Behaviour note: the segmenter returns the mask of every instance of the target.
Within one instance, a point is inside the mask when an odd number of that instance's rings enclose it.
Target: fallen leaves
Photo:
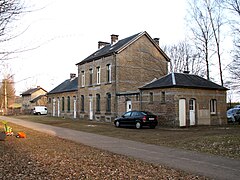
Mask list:
[[[55,179],[205,179],[207,178],[189,174],[185,172],[176,170],[169,168],[155,165],[124,156],[115,154],[66,140],[56,137],[34,131],[33,130],[18,126],[13,126],[14,130],[20,129],[28,134],[27,138],[23,139],[13,137],[7,137],[6,141],[1,141],[0,152],[1,157],[0,162],[0,167],[2,170],[0,175],[0,179]]]

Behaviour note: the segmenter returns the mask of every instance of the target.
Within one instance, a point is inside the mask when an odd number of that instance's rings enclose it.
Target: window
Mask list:
[[[149,99],[150,103],[153,103],[153,92],[150,92],[149,95]]]
[[[189,110],[194,110],[194,101],[195,100],[191,99],[189,101]]]
[[[65,105],[64,102],[65,100],[63,96],[62,99],[62,111],[66,110],[64,108]]]
[[[111,83],[111,65],[109,64],[107,64],[107,76],[106,74],[107,79],[107,83]]]
[[[131,112],[127,112],[122,116],[126,117],[130,117],[131,116]]]
[[[165,94],[165,92],[163,90],[161,93],[161,103],[165,103],[166,100],[164,99],[166,99]]]
[[[217,105],[216,107],[217,102],[216,99],[211,99],[210,102],[210,113],[212,114],[216,114],[217,110],[216,112]]]
[[[107,105],[106,110],[107,112],[111,112],[111,94],[109,93],[107,93]]]
[[[137,112],[132,112],[131,116],[141,116],[141,113],[136,111]]]
[[[91,86],[93,82],[93,69],[89,69],[89,85]]]
[[[85,85],[85,72],[83,70],[81,73],[81,79],[82,83],[81,81],[81,86],[84,87]]]
[[[84,112],[84,95],[81,95],[81,112]]]
[[[48,101],[48,103],[51,103],[51,98],[49,98]]]
[[[67,111],[70,112],[70,97],[68,95],[67,100]]]
[[[99,112],[100,112],[100,94],[97,94],[96,97],[96,111]]]
[[[100,67],[97,67],[97,83],[99,86],[100,82]]]

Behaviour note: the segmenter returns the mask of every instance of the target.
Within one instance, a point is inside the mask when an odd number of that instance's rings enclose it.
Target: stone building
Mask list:
[[[78,76],[79,78],[78,82],[79,114],[80,118],[86,118],[91,120],[96,119],[94,120],[112,121],[117,116],[122,114],[123,112],[135,109],[139,109],[140,92],[138,88],[148,83],[154,79],[166,75],[168,72],[168,63],[169,59],[159,46],[159,38],[152,39],[147,32],[142,32],[126,38],[118,40],[118,35],[111,35],[111,43],[99,41],[98,44],[99,49],[95,52],[77,64],[78,68]]]
[[[48,111],[48,115],[53,116],[60,117],[64,117],[77,118],[77,108],[78,110],[77,101],[78,79],[74,73],[71,73],[70,75],[70,79],[68,79],[63,82],[59,85],[53,89],[47,94],[48,98],[48,105],[47,103]]]
[[[21,94],[22,104],[22,109],[23,113],[30,113],[34,106],[46,106],[47,102],[47,98],[46,95],[47,91],[42,88],[43,87],[37,86],[37,88],[33,88],[29,89]]]
[[[226,115],[226,93],[227,89],[212,82],[198,76],[185,73],[174,73],[168,74],[168,65],[169,59],[159,46],[159,38],[152,39],[147,32],[142,32],[126,38],[118,40],[118,35],[111,35],[111,43],[100,41],[98,43],[98,50],[77,64],[78,70],[78,79],[75,74],[71,74],[69,79],[65,81],[48,93],[48,115],[62,117],[64,116],[83,119],[112,122],[115,117],[123,114],[124,112],[132,110],[143,110],[150,111],[158,115],[160,125],[165,125],[175,127],[181,127],[199,125],[209,125],[224,124],[227,122]]]
[[[178,126],[182,127],[183,126],[206,125],[214,125],[225,124],[227,123],[226,112],[227,108],[226,99],[226,93],[227,89],[223,87],[196,75],[192,75],[184,73],[172,73],[159,79],[140,88],[141,96],[141,102],[140,109],[148,110],[158,115],[160,125],[166,125],[175,127]]]

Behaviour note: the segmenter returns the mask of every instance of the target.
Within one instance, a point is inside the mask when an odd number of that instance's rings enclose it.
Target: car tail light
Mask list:
[[[147,120],[147,117],[145,116],[143,116],[142,120],[145,121]]]

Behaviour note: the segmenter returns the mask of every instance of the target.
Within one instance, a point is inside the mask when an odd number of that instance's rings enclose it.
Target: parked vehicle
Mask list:
[[[157,126],[158,123],[157,116],[150,112],[144,111],[129,111],[125,113],[120,117],[115,119],[114,122],[114,123],[116,127],[125,126],[132,126],[137,128],[138,129],[142,128],[144,126],[148,126],[153,129]]]
[[[237,105],[233,108],[240,108],[240,105]]]
[[[227,112],[227,119],[229,123],[232,122],[233,123],[237,122],[240,123],[240,108],[231,108],[233,109],[229,109]]]
[[[43,106],[35,106],[33,110],[33,114],[36,115],[46,115],[47,113],[47,107]]]

